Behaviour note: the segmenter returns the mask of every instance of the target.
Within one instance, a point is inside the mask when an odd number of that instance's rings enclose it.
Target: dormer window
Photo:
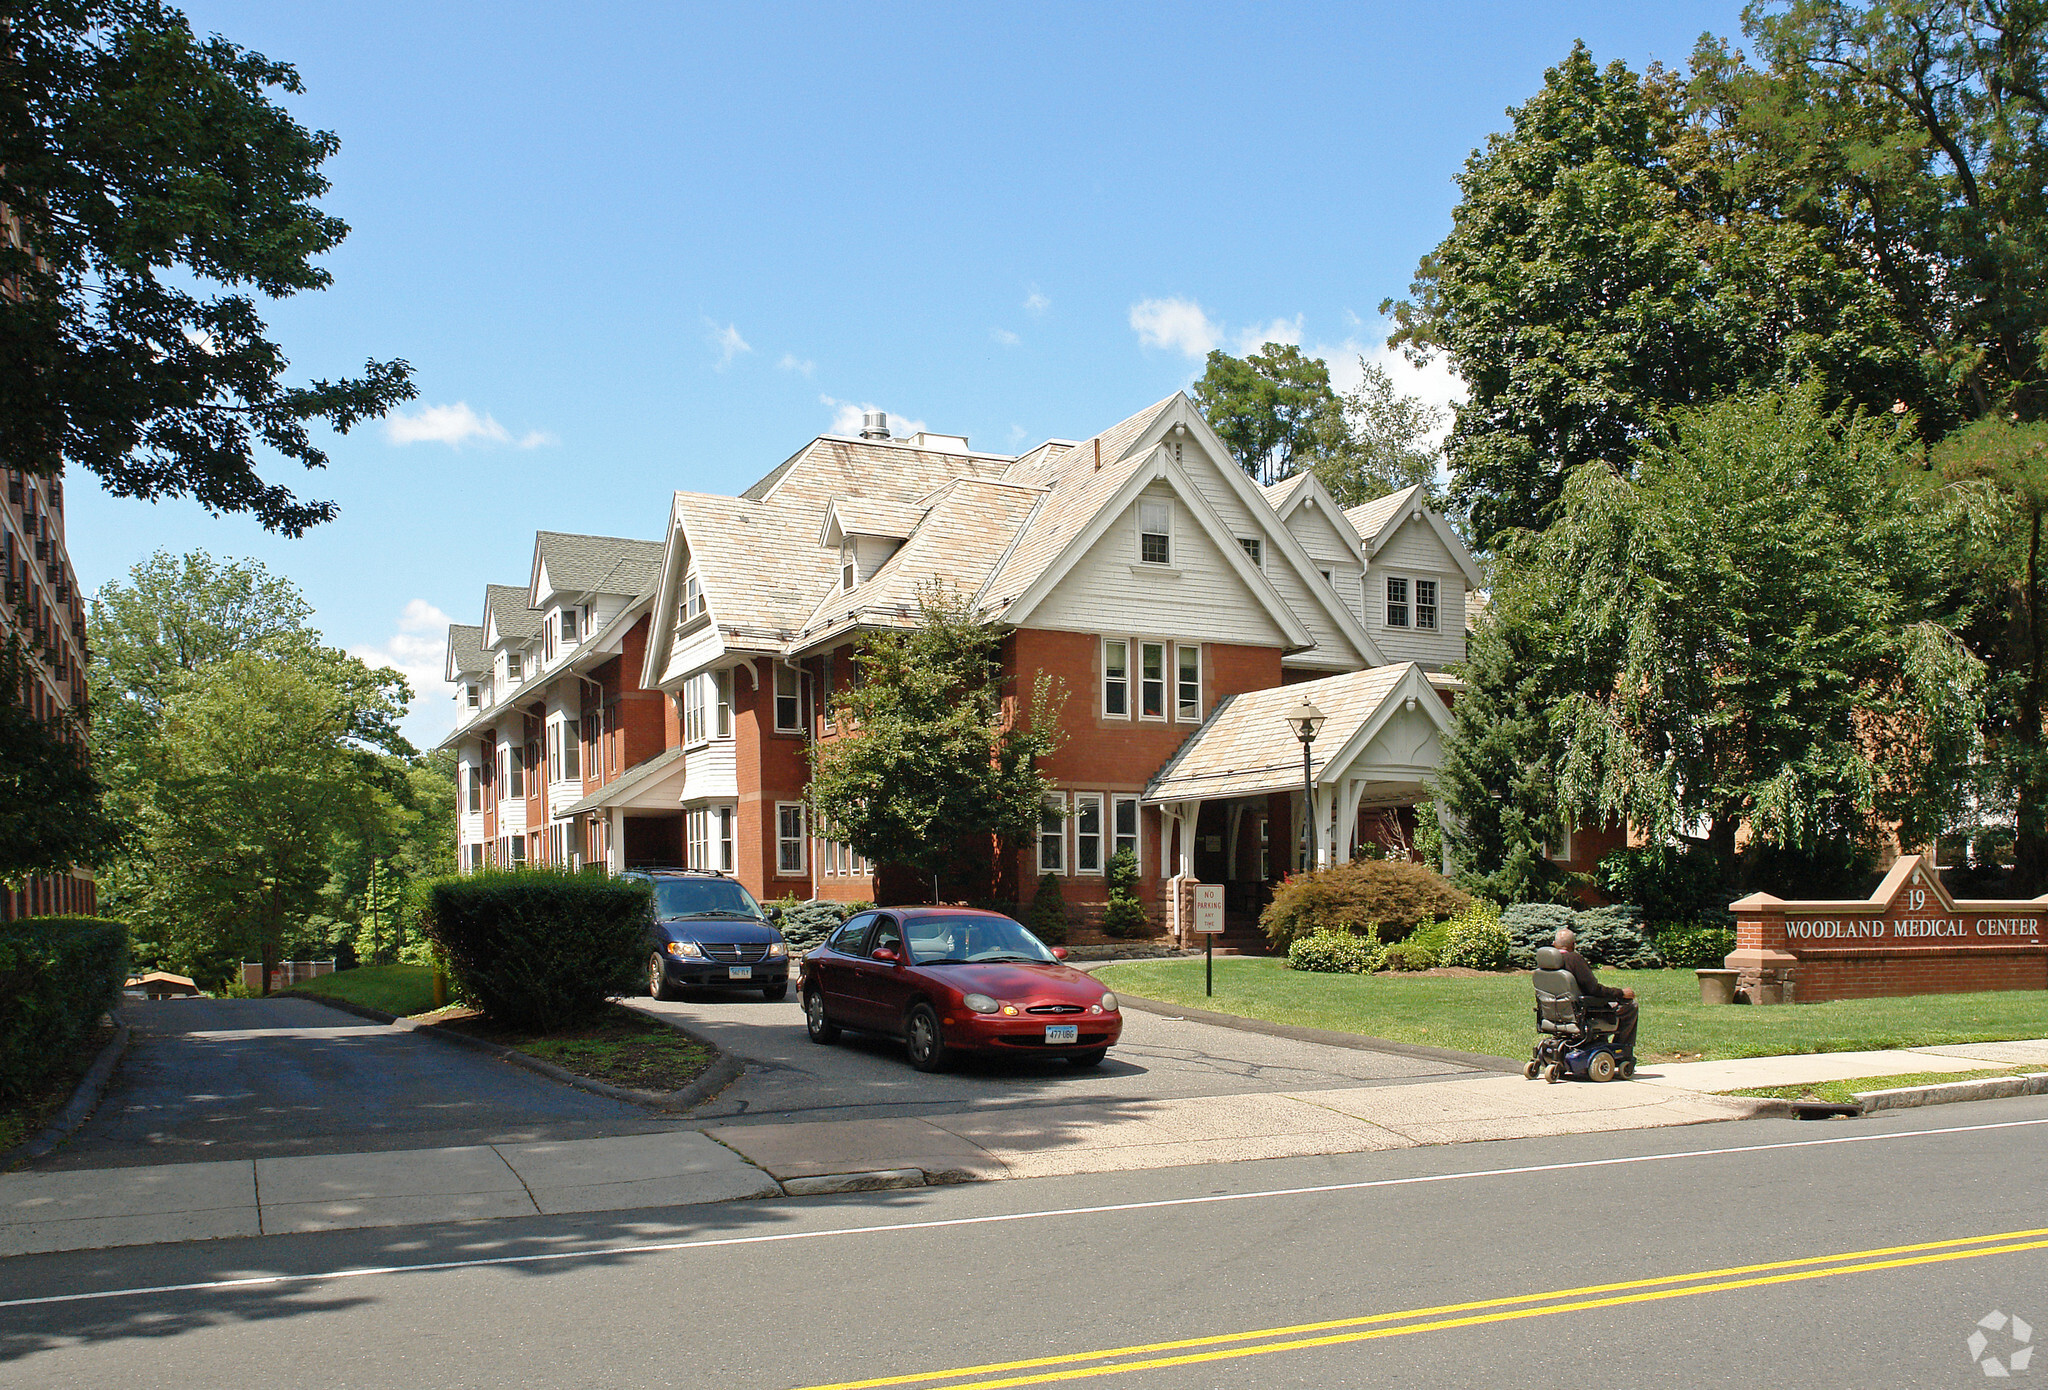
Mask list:
[[[473,709],[480,707],[480,685],[472,683],[466,686],[467,705]]]
[[[689,573],[684,579],[682,599],[679,606],[679,623],[686,624],[701,616],[704,611],[704,601],[699,578],[693,573]]]
[[[578,641],[578,615],[576,609],[563,609],[560,614],[560,638],[564,643],[573,644]]]
[[[522,659],[521,654],[509,651],[506,655],[506,667],[508,679],[518,680],[523,678]]]
[[[1170,502],[1163,500],[1141,500],[1139,506],[1139,558],[1142,563],[1164,565],[1171,564],[1171,542],[1172,508]]]
[[[850,537],[842,541],[840,553],[840,567],[841,587],[843,592],[850,592],[858,583],[857,559],[854,543]]]

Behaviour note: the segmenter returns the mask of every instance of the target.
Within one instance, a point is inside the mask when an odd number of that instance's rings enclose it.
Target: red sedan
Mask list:
[[[846,1029],[903,1038],[912,1064],[922,1071],[941,1071],[956,1051],[1015,1052],[1062,1057],[1080,1068],[1097,1065],[1120,1036],[1121,1018],[1116,997],[1088,975],[1061,963],[1064,953],[1049,949],[1018,922],[996,913],[962,908],[913,907],[876,910],[855,915],[802,961],[799,988],[810,1040],[826,1045]]]

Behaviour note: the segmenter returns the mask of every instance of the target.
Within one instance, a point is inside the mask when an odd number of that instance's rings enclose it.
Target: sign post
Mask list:
[[[1215,936],[1224,930],[1223,886],[1219,884],[1197,884],[1192,886],[1194,909],[1194,931],[1205,936],[1205,996],[1213,996],[1213,944]]]

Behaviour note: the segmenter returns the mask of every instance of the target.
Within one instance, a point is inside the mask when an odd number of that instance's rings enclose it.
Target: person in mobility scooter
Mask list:
[[[1602,1082],[1621,1076],[1624,1080],[1635,1074],[1634,1042],[1638,1025],[1634,990],[1603,986],[1575,948],[1575,935],[1567,929],[1557,932],[1553,946],[1537,949],[1534,976],[1538,1038],[1523,1074],[1531,1080],[1540,1074],[1553,1084],[1568,1076]]]

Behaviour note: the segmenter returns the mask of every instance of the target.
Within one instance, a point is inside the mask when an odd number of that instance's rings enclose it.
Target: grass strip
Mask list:
[[[452,1007],[432,1015],[426,1026],[460,1033],[503,1045],[581,1076],[619,1087],[665,1094],[683,1087],[703,1072],[715,1059],[714,1049],[635,1010],[608,1004],[605,1011],[582,1025],[543,1035],[498,1025],[476,1011]]]
[[[1455,977],[1320,974],[1287,970],[1284,960],[1252,957],[1217,958],[1214,996],[1204,997],[1201,958],[1118,962],[1092,972],[1107,987],[1143,998],[1270,1021],[1517,1059],[1527,1058],[1534,1036],[1532,988],[1526,973]],[[1648,1063],[1944,1045],[2041,1037],[2044,1031],[2041,991],[2022,990],[1849,1000],[1779,1006],[1702,1005],[1693,972],[1600,970],[1603,983],[1634,988],[1642,1009],[1638,1053]]]
[[[1797,1085],[1745,1089],[1723,1093],[1731,1096],[1823,1101],[1836,1104],[1852,1104],[1857,1094],[1872,1091],[1992,1078],[2014,1074],[2014,1067],[1996,1067],[1962,1072],[1926,1072],[1877,1077],[1859,1077]]]
[[[433,1009],[433,972],[430,967],[410,964],[389,964],[363,967],[316,977],[293,985],[287,993],[337,999],[400,1016],[408,1016]]]

